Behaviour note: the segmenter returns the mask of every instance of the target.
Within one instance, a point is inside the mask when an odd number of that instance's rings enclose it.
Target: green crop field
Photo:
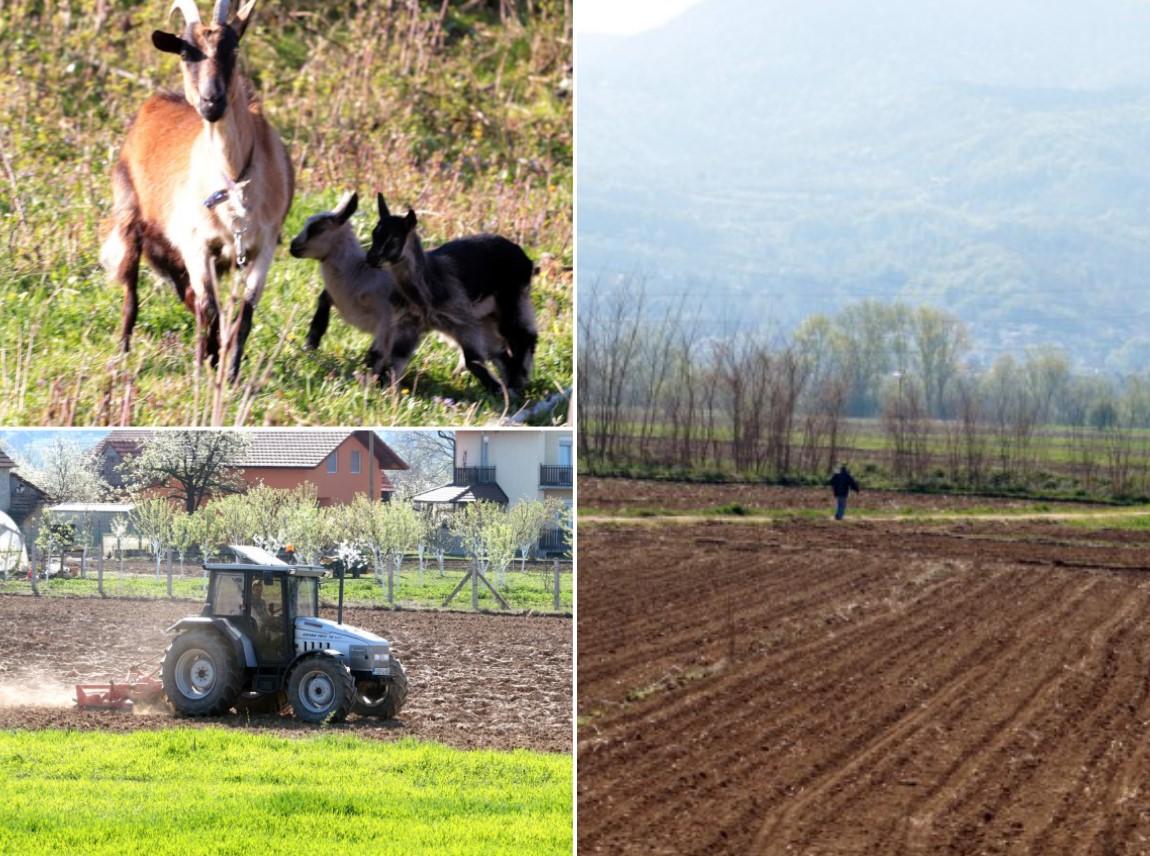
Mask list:
[[[118,353],[122,290],[99,268],[100,222],[110,212],[110,171],[128,123],[144,99],[160,88],[180,88],[178,61],[152,48],[150,31],[182,26],[166,19],[169,3],[114,0],[100,5],[19,0],[0,7],[0,87],[5,93],[5,120],[0,132],[0,402],[0,424],[455,424],[491,422],[515,408],[486,396],[470,375],[455,375],[456,350],[431,336],[422,344],[402,387],[382,391],[362,367],[370,338],[334,318],[319,352],[305,351],[303,343],[321,283],[317,262],[290,258],[285,247],[310,215],[330,209],[345,190],[358,190],[362,203],[353,223],[362,240],[374,224],[374,190],[383,190],[395,209],[416,208],[426,245],[481,231],[496,231],[519,242],[539,267],[532,289],[540,337],[527,403],[542,401],[570,387],[572,374],[572,171],[570,2],[542,0],[503,20],[498,4],[461,2],[404,4],[310,1],[259,4],[241,47],[241,60],[296,167],[296,194],[255,320],[240,384],[230,385],[194,365],[194,320],[168,285],[149,273],[141,277],[141,311],[129,355]],[[533,419],[546,425],[567,418],[563,403]]]
[[[409,740],[387,743],[333,735],[291,739],[212,729],[177,729],[116,734],[49,730],[0,732],[0,852],[13,854],[72,853],[97,854],[301,854],[306,853],[567,854],[572,846],[572,762],[569,756],[526,752],[463,751]]]
[[[933,492],[958,492],[1000,496],[1028,496],[1036,499],[1144,502],[1150,493],[1150,428],[1127,428],[1118,433],[1059,425],[1035,425],[1021,446],[1016,435],[983,424],[977,433],[983,471],[979,482],[970,480],[964,445],[948,448],[947,429],[957,431],[954,424],[933,420],[926,426],[922,438],[923,463],[916,474],[898,473],[892,464],[897,450],[880,419],[845,419],[836,446],[836,462],[846,462],[868,488]],[[798,428],[789,434],[792,469],[783,473],[772,468],[769,460],[752,469],[736,467],[732,454],[733,428],[720,418],[706,441],[697,433],[692,440],[696,462],[689,466],[675,460],[671,447],[672,427],[668,422],[649,425],[645,452],[641,450],[640,423],[622,421],[613,456],[605,459],[586,447],[599,426],[585,419],[580,423],[581,473],[591,475],[695,481],[757,481],[783,484],[822,485],[827,477],[825,454],[814,471],[804,461],[804,436]]]

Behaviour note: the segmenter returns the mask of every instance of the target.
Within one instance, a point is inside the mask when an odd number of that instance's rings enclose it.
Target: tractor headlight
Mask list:
[[[378,653],[378,652],[373,655],[374,662],[380,662],[388,660],[388,655],[384,653]]]

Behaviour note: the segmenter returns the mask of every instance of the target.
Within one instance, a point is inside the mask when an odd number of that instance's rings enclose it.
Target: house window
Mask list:
[[[333,451],[327,459],[327,474],[336,474],[338,471],[338,451]]]
[[[490,466],[489,459],[489,438],[485,434],[482,438],[481,447],[481,458],[480,467],[486,467]]]
[[[572,466],[572,449],[571,440],[560,441],[559,450],[559,466],[566,467]]]
[[[361,473],[361,452],[357,450],[352,450],[350,460],[350,474],[357,475]]]

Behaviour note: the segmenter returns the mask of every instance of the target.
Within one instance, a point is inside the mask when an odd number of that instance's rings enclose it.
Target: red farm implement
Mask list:
[[[165,696],[158,669],[147,676],[130,678],[123,682],[113,682],[106,684],[77,684],[75,702],[81,710],[102,710],[131,711],[138,705],[153,705],[159,703]]]

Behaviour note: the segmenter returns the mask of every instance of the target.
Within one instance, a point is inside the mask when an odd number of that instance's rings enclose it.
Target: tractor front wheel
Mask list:
[[[165,656],[162,673],[164,692],[177,712],[189,716],[219,716],[229,710],[240,691],[242,683],[242,672],[230,647],[217,632],[210,630],[193,630],[182,633],[174,639]]]
[[[288,689],[288,697],[297,718],[310,723],[332,723],[344,721],[351,710],[356,696],[355,682],[348,668],[341,661],[325,656],[310,656],[301,660],[292,671]]]
[[[406,700],[407,694],[407,679],[401,664],[393,657],[391,662],[392,672],[390,679],[386,681],[360,681],[357,685],[357,690],[353,712],[361,716],[371,716],[386,720],[393,719],[398,715]]]

